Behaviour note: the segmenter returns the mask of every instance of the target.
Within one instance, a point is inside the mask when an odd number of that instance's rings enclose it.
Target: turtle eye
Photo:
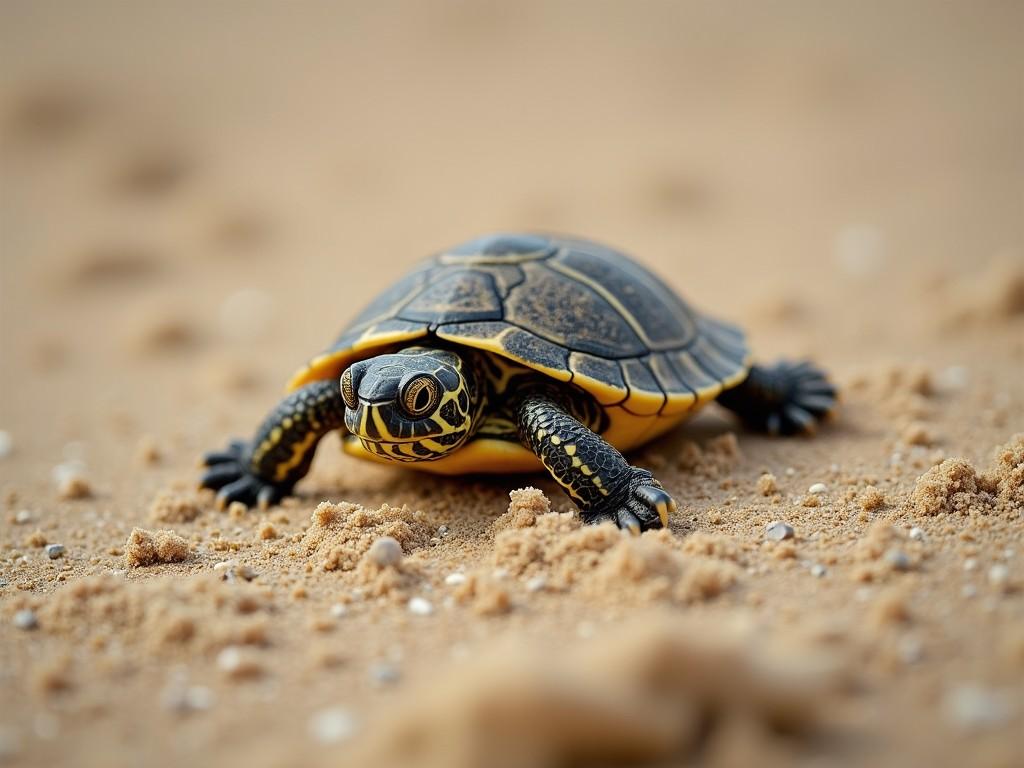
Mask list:
[[[347,407],[354,410],[358,407],[358,402],[354,388],[350,369],[346,369],[342,375],[340,385],[342,397]]]
[[[403,387],[399,401],[403,410],[412,417],[421,417],[429,413],[435,408],[440,395],[440,386],[437,380],[428,374],[423,374],[410,379]]]

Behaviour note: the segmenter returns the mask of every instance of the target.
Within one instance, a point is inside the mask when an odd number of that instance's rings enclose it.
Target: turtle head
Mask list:
[[[360,440],[366,450],[379,457],[402,462],[435,460],[460,447],[473,432],[474,404],[476,400],[475,379],[459,355],[448,350],[413,347],[391,354],[386,354],[354,363],[342,373],[340,384],[346,407],[345,423],[348,431]]]

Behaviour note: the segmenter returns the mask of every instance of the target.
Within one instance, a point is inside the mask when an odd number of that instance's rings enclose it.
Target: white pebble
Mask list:
[[[19,629],[24,630],[32,630],[38,628],[38,619],[34,611],[28,609],[24,609],[16,612],[13,619],[14,626]]]
[[[531,592],[537,592],[545,589],[547,585],[547,578],[541,574],[530,579],[526,584],[526,589]]]
[[[969,383],[969,371],[965,366],[959,365],[954,365],[946,368],[940,372],[936,377],[936,383],[939,389],[948,392],[955,392],[965,390]]]
[[[188,686],[175,682],[168,686],[161,695],[161,704],[168,710],[182,714],[198,711],[204,711],[210,709],[215,704],[215,695],[209,688],[202,686]]]
[[[466,579],[465,574],[458,572],[454,572],[445,577],[445,584],[451,586],[456,586],[465,583]]]
[[[973,684],[965,684],[948,691],[944,697],[943,705],[947,718],[955,725],[965,730],[974,731],[998,727],[1006,724],[1013,717],[1013,708],[1011,699],[1005,692],[989,689]]]
[[[497,568],[493,571],[492,575],[495,580],[502,581],[508,578],[510,574],[507,568]]]
[[[317,741],[324,744],[333,744],[348,740],[356,733],[358,726],[357,720],[350,711],[340,708],[329,708],[314,713],[309,722],[309,733]]]
[[[911,567],[911,561],[908,555],[903,551],[897,548],[890,548],[884,555],[885,559],[894,570],[903,571],[908,571]]]
[[[227,646],[219,652],[216,662],[218,667],[224,671],[230,673],[238,671],[243,665],[244,657],[241,649],[236,646]]]
[[[220,305],[220,325],[222,333],[230,339],[260,339],[271,326],[274,316],[274,301],[272,296],[264,291],[251,288],[243,288],[227,296]]]
[[[368,551],[368,556],[373,563],[382,568],[389,567],[396,567],[401,563],[403,556],[403,552],[400,543],[394,538],[385,536],[375,540]]]
[[[807,491],[811,494],[818,495],[823,494],[827,492],[827,486],[823,483],[819,482],[811,485]]]
[[[32,513],[29,510],[23,509],[18,511],[15,515],[14,522],[17,524],[26,524],[32,521],[33,517]]]
[[[378,662],[370,666],[370,675],[374,682],[380,685],[388,685],[396,683],[400,680],[401,674],[397,667],[391,664],[384,662]]]
[[[424,598],[418,596],[410,599],[408,603],[408,610],[415,615],[426,616],[432,614],[434,609],[431,603]]]
[[[1001,563],[991,566],[988,572],[988,579],[990,584],[994,586],[1002,586],[1006,584],[1009,578],[1009,568],[1004,564]]]
[[[787,539],[793,538],[795,532],[792,526],[784,522],[779,521],[775,521],[766,526],[765,538],[772,541],[781,541]]]
[[[919,527],[915,527],[910,528],[909,534],[909,538],[916,541],[920,541],[924,539],[924,534],[923,530]]]
[[[13,440],[9,432],[5,430],[0,430],[0,459],[5,458],[10,455],[13,449]]]
[[[817,578],[823,578],[827,573],[827,569],[821,564],[815,564],[811,567],[810,571],[813,576]]]
[[[58,487],[63,485],[75,478],[81,477],[85,474],[86,468],[85,463],[78,459],[73,459],[64,462],[53,467],[51,471],[51,476],[53,481]]]
[[[968,558],[964,561],[963,566],[964,570],[969,572],[976,570],[978,563],[975,558]]]
[[[977,594],[977,589],[973,584],[967,584],[962,587],[961,592],[962,597],[969,599],[974,598]]]
[[[449,527],[446,525],[441,525],[437,530],[438,536],[442,537],[446,537],[449,533]]]
[[[339,618],[344,616],[348,613],[348,609],[346,605],[339,603],[337,603],[332,605],[330,609],[330,613],[332,617]]]
[[[795,475],[796,471],[794,467],[789,467],[785,469],[785,473],[786,475],[791,477]]]
[[[898,644],[898,653],[902,661],[907,664],[915,664],[920,662],[924,657],[924,651],[922,641],[917,637],[912,635],[908,635],[901,638]]]
[[[57,559],[63,556],[65,552],[65,547],[61,544],[54,543],[46,545],[44,550],[46,555],[49,559]]]

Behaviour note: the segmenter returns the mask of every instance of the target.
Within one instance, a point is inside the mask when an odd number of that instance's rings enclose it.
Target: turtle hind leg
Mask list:
[[[747,378],[739,385],[722,393],[716,400],[719,404],[735,413],[749,428],[774,435],[788,435],[813,432],[819,423],[831,413],[837,403],[837,390],[822,371],[807,361],[794,362],[783,360],[769,366],[753,366]]]

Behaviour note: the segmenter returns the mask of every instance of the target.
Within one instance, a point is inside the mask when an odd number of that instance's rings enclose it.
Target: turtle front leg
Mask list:
[[[202,460],[207,469],[200,479],[200,486],[217,490],[217,504],[221,508],[234,501],[266,508],[291,493],[294,486],[309,470],[318,442],[327,432],[344,427],[345,407],[337,380],[326,380],[311,383],[289,394],[262,423],[251,442],[235,440],[223,451],[207,453]]]
[[[535,453],[550,473],[577,505],[585,523],[594,524],[609,520],[634,534],[649,529],[667,527],[669,514],[676,509],[675,502],[648,470],[631,466],[618,450],[570,414],[568,410],[544,394],[526,396],[517,406],[517,426],[521,442]]]

